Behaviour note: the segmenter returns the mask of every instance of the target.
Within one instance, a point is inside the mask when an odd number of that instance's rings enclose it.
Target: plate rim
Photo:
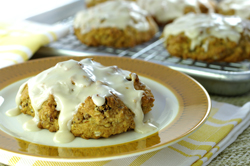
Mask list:
[[[128,157],[142,154],[147,153],[158,150],[171,145],[187,137],[195,131],[204,124],[208,117],[210,113],[211,107],[211,100],[209,94],[201,84],[191,77],[185,74],[175,70],[163,65],[145,61],[138,59],[132,59],[127,57],[107,56],[93,55],[91,56],[84,56],[78,57],[80,56],[74,57],[72,56],[54,57],[45,58],[32,60],[27,62],[11,66],[5,67],[7,68],[0,69],[0,75],[3,70],[4,70],[8,71],[14,67],[19,68],[31,63],[46,60],[65,59],[63,60],[70,59],[77,59],[81,58],[81,59],[89,57],[92,58],[107,58],[124,59],[136,61],[140,61],[144,63],[158,65],[162,66],[180,74],[190,80],[196,85],[200,88],[206,97],[207,101],[207,108],[206,113],[199,123],[186,133],[184,133],[179,137],[168,143],[163,144],[159,146],[153,147],[151,147],[147,149],[132,153],[127,153],[120,155],[114,155],[101,157],[75,158],[53,158],[53,156],[32,156],[28,154],[24,154],[15,152],[5,149],[4,150],[1,146],[0,149],[1,151],[5,151],[9,153],[14,154],[17,156],[23,156],[31,158],[36,158],[48,161],[59,161],[64,162],[62,161],[71,162],[81,162],[96,161],[100,161],[109,160]],[[151,79],[156,80],[138,72],[138,75],[141,75]],[[21,79],[24,79],[30,76],[23,77],[25,76],[14,81],[13,83]],[[4,84],[6,86],[0,87],[0,91],[6,87],[11,84],[6,85]],[[166,87],[166,86],[160,82],[156,81],[159,83]],[[0,86],[2,83],[4,81],[0,81]],[[170,87],[168,86],[167,86],[168,89]],[[30,75],[31,76],[34,74]],[[171,90],[173,93],[172,89]],[[153,135],[156,133],[152,134]]]

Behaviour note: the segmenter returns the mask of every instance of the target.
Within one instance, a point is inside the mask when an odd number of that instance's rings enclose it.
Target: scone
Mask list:
[[[207,14],[196,14],[190,13],[176,20],[172,23],[164,27],[163,37],[165,41],[164,45],[168,51],[171,55],[183,58],[191,58],[195,60],[200,60],[210,62],[218,61],[223,62],[236,62],[244,60],[250,58],[250,22],[239,17],[233,16],[225,16],[217,14],[205,15]]]
[[[108,1],[78,13],[74,21],[74,28],[76,37],[84,44],[90,46],[106,46],[118,48],[125,47],[132,47],[147,41],[154,37],[155,33],[159,30],[157,26],[153,19],[149,16],[147,12],[143,10],[139,7],[133,2],[123,1]]]
[[[198,13],[206,13],[214,11],[214,1],[210,0],[182,0],[137,0],[138,5],[143,9],[149,12],[151,15],[160,26],[164,25],[171,22],[175,19],[180,17],[186,14],[191,12]]]
[[[142,133],[147,129],[152,129],[148,124],[143,122],[144,114],[148,113],[153,106],[154,97],[150,89],[140,81],[137,75],[120,69],[115,66],[106,67],[90,59],[84,59],[79,62],[72,60],[58,63],[57,65],[43,72],[32,78],[21,86],[17,95],[17,104],[22,113],[30,115],[34,117],[32,120],[38,128],[47,129],[52,132],[56,132],[54,141],[59,143],[70,142],[74,137],[91,138],[109,137],[121,133],[132,130]],[[29,126],[23,125],[29,128]]]
[[[242,18],[246,19],[250,19],[250,1],[248,0],[222,0],[224,1],[220,1],[217,6],[216,9],[217,12],[224,15],[236,15]]]
[[[85,5],[86,3],[87,8],[92,7],[98,4],[108,1],[111,1],[109,0],[85,0]],[[126,0],[129,1],[137,1],[135,0]]]

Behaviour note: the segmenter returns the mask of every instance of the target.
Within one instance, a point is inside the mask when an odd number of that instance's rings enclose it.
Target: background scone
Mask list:
[[[88,8],[96,5],[107,1],[112,1],[110,0],[85,0],[85,3]],[[135,0],[126,0],[129,1],[137,1]],[[114,1],[116,0],[112,0]]]
[[[21,112],[33,116],[33,120],[40,129],[47,129],[52,132],[57,131],[54,138],[55,142],[63,143],[72,141],[63,138],[74,138],[72,137],[92,138],[109,137],[113,135],[125,132],[132,129],[138,132],[142,133],[153,128],[143,122],[144,114],[149,112],[153,106],[154,97],[149,88],[141,82],[136,74],[124,71],[114,66],[106,67],[89,59],[85,59],[79,62],[72,60],[58,63],[56,66],[45,71],[32,78],[21,86],[17,96],[17,103]]]
[[[200,60],[210,62],[216,61],[229,62],[235,62],[250,58],[250,22],[239,17],[233,16],[224,16],[216,14],[207,15],[203,14],[196,14],[190,13],[174,21],[173,23],[169,24],[164,28],[163,37],[165,41],[164,44],[168,51],[171,55],[181,57],[185,59],[187,58],[191,58],[195,60]]]
[[[175,19],[180,17],[186,14],[191,12],[198,13],[207,13],[210,11],[212,12],[214,9],[214,1],[210,0],[182,0],[137,0],[138,5],[143,9],[144,9],[150,13],[151,15],[159,25],[164,25],[171,22]]]
[[[245,19],[249,19],[250,21],[250,1],[248,0],[223,0],[217,5],[216,10],[217,12],[224,15],[236,15],[240,17]]]
[[[122,1],[108,1],[78,13],[74,21],[74,26],[75,34],[80,41],[85,44],[89,46],[100,46],[100,45],[113,47],[117,48],[124,47],[132,47],[136,45],[140,44],[149,40],[153,37],[158,30],[157,26],[153,19],[149,16],[147,12],[143,10],[139,7],[134,2]]]

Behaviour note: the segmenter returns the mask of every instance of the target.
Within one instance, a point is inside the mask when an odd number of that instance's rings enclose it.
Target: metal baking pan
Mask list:
[[[164,65],[176,70],[187,74],[194,78],[204,86],[209,93],[213,94],[230,96],[241,95],[250,91],[250,62],[246,61],[238,63],[208,63],[200,61],[196,61],[189,59],[184,60],[180,58],[171,56],[164,48],[162,39],[159,39],[161,33],[157,33],[152,40],[136,47],[127,49],[117,49],[105,47],[88,47],[79,42],[74,35],[72,30],[69,35],[59,40],[39,49],[35,56],[66,56],[73,55],[71,56],[102,55],[115,55],[141,59]],[[29,20],[47,23],[72,24],[74,14],[85,7],[82,1],[74,1],[72,3],[49,12],[48,12],[29,18]]]

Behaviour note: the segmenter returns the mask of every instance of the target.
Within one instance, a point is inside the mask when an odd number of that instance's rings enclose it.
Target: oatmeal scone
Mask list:
[[[239,17],[233,16],[225,16],[217,14],[212,14],[208,15],[202,14],[189,14],[176,20],[172,23],[166,26],[163,33],[164,45],[170,54],[174,56],[180,57],[185,59],[190,58],[196,60],[211,62],[217,61],[224,62],[236,62],[241,61],[246,59],[250,59],[250,22]]]
[[[101,73],[97,73],[96,76],[106,74],[111,78],[116,79],[115,83],[122,81],[122,85],[124,81],[124,86],[118,85],[113,85],[117,89],[108,88],[108,83],[112,84],[112,79],[108,79],[105,83],[106,78],[96,82],[92,82],[93,75],[91,74],[90,84],[88,86],[80,84],[86,82],[86,75],[73,75],[66,79],[69,79],[69,83],[61,81],[59,76],[53,76],[60,80],[51,87],[47,86],[46,81],[42,81],[42,83],[37,84],[38,88],[40,88],[44,86],[49,89],[48,96],[44,98],[44,94],[40,97],[42,102],[38,110],[36,105],[37,103],[34,94],[37,90],[32,83],[26,83],[20,94],[20,110],[22,113],[30,115],[37,118],[38,122],[37,126],[42,129],[47,129],[52,132],[59,131],[61,122],[60,119],[66,118],[65,114],[68,110],[63,110],[64,107],[71,108],[67,106],[75,102],[78,98],[82,98],[82,96],[86,96],[86,99],[83,98],[81,102],[75,106],[76,110],[70,113],[70,120],[67,121],[67,125],[71,133],[76,137],[81,137],[86,139],[93,138],[108,137],[134,129],[138,128],[142,122],[138,122],[137,117],[140,117],[140,112],[134,110],[134,106],[131,106],[131,103],[140,105],[142,115],[148,113],[151,109],[153,107],[154,97],[150,89],[140,81],[138,76],[133,73],[128,74],[124,79],[118,78],[117,73],[122,73],[121,69],[114,67],[105,67],[98,65],[92,69],[96,70],[101,67]],[[61,73],[67,77],[67,72],[72,72],[69,70],[74,70],[79,71],[73,68],[84,67],[86,67],[89,71],[88,63],[81,63],[71,62],[74,66],[65,62],[62,65],[48,72],[50,74],[55,70],[67,70]],[[57,86],[67,88],[56,94]],[[87,95],[91,91],[97,91],[98,94]],[[136,93],[141,95],[140,101],[137,101]],[[67,101],[74,97],[76,98],[71,101]],[[71,97],[59,95],[67,95],[67,94]],[[66,103],[59,103],[63,101]],[[109,76],[113,74],[115,76]],[[45,76],[39,76],[42,78]],[[31,91],[29,86],[31,86]],[[59,105],[64,105],[63,107]]]
[[[93,7],[78,13],[74,21],[74,29],[76,37],[84,44],[90,46],[106,46],[118,48],[123,47],[132,47],[147,41],[154,37],[155,33],[159,30],[157,26],[153,19],[149,16],[147,12],[143,10],[139,7],[133,2],[123,1],[109,1]]]
[[[196,13],[206,13],[213,12],[214,10],[215,2],[212,0],[192,0],[194,1],[186,0],[137,0],[138,5],[143,9],[149,12],[150,14],[154,19],[157,23],[158,25],[162,26],[173,21],[174,20],[186,14],[191,12]]]
[[[111,0],[85,0],[85,5],[86,3],[87,8],[92,7],[104,2],[109,1]],[[129,1],[137,1],[135,0],[126,0]]]
[[[224,1],[220,1],[216,7],[216,12],[223,15],[236,15],[240,17],[245,19],[249,19],[250,21],[250,1],[248,0],[222,0]]]

